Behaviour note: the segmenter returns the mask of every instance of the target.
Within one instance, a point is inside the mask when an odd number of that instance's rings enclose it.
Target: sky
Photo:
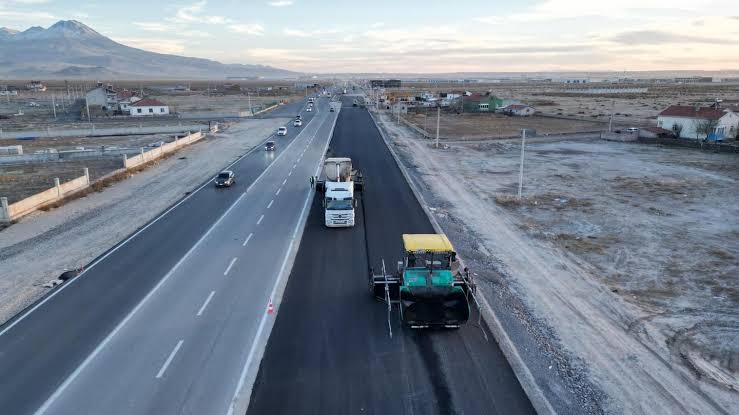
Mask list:
[[[739,2],[727,0],[521,0],[515,1],[479,0],[367,0],[363,1],[279,0],[189,0],[179,1],[137,0],[97,2],[81,0],[0,0],[0,26],[21,30],[37,25],[46,27],[61,19],[78,20],[118,42],[152,51],[213,59],[222,62],[264,64],[297,71],[321,73],[349,72],[438,73],[465,72],[607,71],[668,70],[739,70]]]

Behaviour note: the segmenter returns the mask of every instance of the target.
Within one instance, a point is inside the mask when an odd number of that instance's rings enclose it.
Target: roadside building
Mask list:
[[[116,109],[118,104],[117,93],[111,85],[104,86],[99,82],[97,87],[90,90],[86,93],[86,101],[91,110],[95,110],[110,111]]]
[[[169,106],[155,99],[145,98],[130,104],[129,109],[130,116],[156,116],[169,115],[170,111]]]
[[[739,127],[739,114],[731,109],[719,109],[711,107],[671,106],[658,114],[657,119],[657,127],[672,131],[678,136],[682,138],[715,140],[736,139]],[[711,132],[707,135],[701,131],[701,126],[709,123],[712,127]]]
[[[121,91],[118,91],[116,95],[118,110],[123,114],[130,114],[130,106],[137,101],[141,100],[141,98],[137,96],[136,92],[125,89]]]
[[[522,104],[511,104],[500,109],[504,114],[514,116],[531,116],[536,112],[534,108],[530,106]]]
[[[43,92],[47,90],[47,86],[43,83],[39,81],[31,81],[25,85],[26,89],[35,92]]]
[[[472,95],[462,97],[463,109],[464,112],[493,112],[502,106],[502,100],[494,95],[470,94]]]

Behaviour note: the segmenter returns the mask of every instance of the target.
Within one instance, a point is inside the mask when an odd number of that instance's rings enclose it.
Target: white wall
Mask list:
[[[705,138],[705,133],[698,136],[696,135],[696,131],[698,124],[701,120],[693,118],[666,116],[658,116],[658,122],[657,126],[672,131],[673,124],[681,124],[683,128],[680,135],[681,138],[691,138],[689,139]],[[739,127],[739,116],[734,113],[728,113],[720,119],[717,127],[724,127],[724,136],[727,138],[735,138]]]
[[[168,106],[130,106],[130,116],[153,116],[166,115],[170,114]],[[141,111],[139,114],[139,109]]]

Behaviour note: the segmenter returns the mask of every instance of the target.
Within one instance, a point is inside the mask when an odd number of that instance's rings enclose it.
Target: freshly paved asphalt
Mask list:
[[[306,178],[316,171],[335,116],[322,99],[321,112],[303,113],[305,125],[300,130],[288,125],[289,136],[276,138],[278,151],[266,153],[261,146],[232,165],[238,181],[231,189],[215,189],[209,182],[97,262],[82,275],[38,302],[34,310],[23,313],[0,328],[0,414],[29,414],[42,407],[50,414],[181,413],[226,413],[261,318],[265,313],[271,292],[309,192]]]
[[[323,227],[323,214],[319,196],[314,199],[300,246],[252,393],[248,414],[528,414],[534,410],[491,334],[476,324],[477,310],[473,310],[473,319],[461,329],[437,331],[405,329],[399,324],[397,310],[391,316],[392,338],[388,331],[387,307],[370,296],[368,282],[368,267],[380,268],[382,258],[391,270],[402,256],[401,233],[434,233],[433,228],[414,196],[366,110],[351,107],[351,99],[346,97],[330,146],[333,155],[351,157],[355,166],[364,172],[365,186],[355,228],[330,229]]]

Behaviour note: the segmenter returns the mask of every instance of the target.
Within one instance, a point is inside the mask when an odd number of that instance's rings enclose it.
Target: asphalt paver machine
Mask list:
[[[370,284],[373,295],[388,304],[388,313],[392,311],[392,306],[398,304],[401,321],[412,328],[445,327],[450,328],[457,328],[468,321],[470,314],[469,296],[474,293],[475,287],[467,269],[459,271],[459,264],[453,246],[444,234],[403,234],[404,253],[403,260],[398,262],[396,274],[388,274],[383,260],[382,271],[379,275],[370,270]]]

